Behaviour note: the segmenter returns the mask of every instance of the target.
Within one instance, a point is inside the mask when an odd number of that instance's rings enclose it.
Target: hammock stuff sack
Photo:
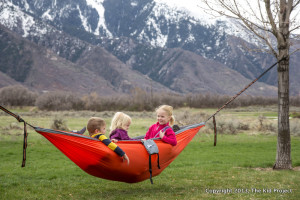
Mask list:
[[[88,174],[101,178],[115,181],[119,181],[129,183],[135,183],[149,179],[149,155],[142,142],[140,141],[118,141],[117,144],[128,156],[130,160],[130,164],[129,165],[120,157],[103,143],[100,140],[86,136],[74,133],[34,127],[35,131],[42,135],[47,139],[72,161]],[[186,127],[176,132],[177,145],[175,146],[165,143],[159,139],[153,139],[155,142],[159,150],[159,169],[157,164],[158,160],[158,154],[151,155],[152,177],[159,175],[182,151],[197,133],[198,133],[199,129],[205,125],[204,122]]]

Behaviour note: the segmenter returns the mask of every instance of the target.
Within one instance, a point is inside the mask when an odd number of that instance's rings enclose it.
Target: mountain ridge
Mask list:
[[[236,85],[243,85],[260,74],[269,63],[273,63],[272,56],[246,51],[239,41],[246,42],[241,39],[218,31],[216,27],[208,27],[183,14],[179,14],[176,10],[168,10],[175,18],[162,17],[163,11],[168,8],[158,8],[156,2],[149,0],[138,1],[127,0],[122,3],[111,1],[70,1],[54,4],[55,1],[39,1],[39,7],[32,0],[29,5],[27,0],[15,0],[14,4],[9,2],[1,4],[0,23],[38,45],[48,49],[58,56],[68,60],[75,66],[79,65],[94,73],[98,73],[97,63],[103,63],[99,68],[109,76],[103,78],[113,87],[116,92],[128,91],[128,83],[131,78],[138,82],[132,83],[130,87],[135,87],[154,88],[158,91],[170,91],[182,93],[197,92],[206,92],[224,94],[231,94]],[[226,71],[232,74],[228,77],[218,76],[221,84],[212,84],[215,77],[206,73],[207,81],[202,83],[203,87],[196,84],[185,85],[189,81],[193,83],[206,78],[193,76],[192,71],[210,71],[213,65],[221,66]],[[277,77],[275,73],[268,73],[262,80],[267,83],[248,93],[254,95],[277,95],[274,91]],[[170,57],[167,61],[164,56],[173,54],[181,58],[180,55],[188,55],[194,58],[189,64],[184,65],[180,60]],[[107,56],[101,60],[93,53],[88,54],[86,49],[92,49],[96,52],[102,52],[101,47],[114,56]],[[291,76],[292,94],[298,94],[297,88],[300,84],[293,76],[299,73],[294,67],[294,72]],[[167,33],[168,37],[164,46],[151,45],[151,39],[162,39]],[[6,16],[5,12],[9,13],[18,23],[11,23]],[[124,82],[113,82],[115,72],[117,77],[123,77]],[[97,4],[103,7],[101,12],[88,5]],[[234,80],[239,75],[239,81],[231,84],[226,80],[230,79]],[[269,88],[271,92],[261,92],[258,88]],[[89,61],[87,55],[94,56],[94,62]],[[203,67],[201,62],[209,63],[209,66]],[[98,35],[94,33],[98,26],[100,31]],[[62,17],[54,13],[61,13],[63,10],[64,16]],[[107,67],[108,63],[114,63],[114,67]],[[141,83],[143,79],[148,79],[148,83]],[[290,61],[297,65],[298,59]],[[216,85],[222,85],[226,89],[221,89]],[[153,13],[154,8],[161,14]],[[142,32],[148,37],[140,37]],[[86,27],[90,27],[90,32],[86,31]],[[107,28],[100,28],[101,23]],[[193,62],[200,66],[195,68]],[[162,75],[162,73],[170,74],[168,76]],[[116,11],[122,7],[121,12]],[[16,11],[10,10],[11,6]],[[127,13],[127,17],[121,13]],[[145,24],[144,19],[148,19]],[[84,18],[85,15],[90,17]],[[192,54],[186,52],[194,52]]]
[[[87,45],[85,50],[83,51],[79,60],[74,63],[66,59],[59,56],[50,50],[39,46],[16,35],[0,25],[0,41],[4,47],[1,52],[2,55],[7,54],[3,49],[9,49],[9,46],[15,46],[16,49],[20,49],[22,53],[28,51],[30,55],[29,61],[30,65],[30,69],[23,69],[27,72],[22,76],[26,76],[22,82],[16,80],[12,84],[22,83],[23,84],[31,89],[36,89],[37,91],[50,90],[62,90],[83,93],[85,94],[93,92],[103,95],[109,95],[123,93],[130,93],[136,86],[146,90],[149,90],[151,84],[152,90],[156,92],[171,92],[168,88],[164,87],[158,83],[152,83],[152,81],[141,77],[142,76],[138,73],[132,70],[104,49],[100,47]],[[94,55],[98,61],[104,62],[102,69],[93,64],[94,68],[90,68],[88,65],[92,56],[88,56],[84,62],[84,55],[89,53]],[[128,70],[131,77],[128,77],[126,72],[123,73],[124,68]],[[8,63],[13,64],[14,59],[8,59]],[[13,68],[6,65],[5,66],[8,70]],[[104,72],[102,71],[106,68],[111,71]],[[99,71],[104,74],[103,75],[95,73]],[[118,81],[118,87],[113,86]],[[7,37],[3,38],[5,34]],[[107,59],[100,59],[104,57]],[[17,73],[22,75],[24,73]],[[95,56],[98,51],[99,53]]]

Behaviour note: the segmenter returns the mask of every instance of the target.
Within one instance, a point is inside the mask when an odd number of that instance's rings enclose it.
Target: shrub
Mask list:
[[[165,104],[171,105],[176,108],[177,107],[182,107],[184,104],[184,97],[179,95],[159,93],[150,93],[143,90],[139,88],[134,88],[130,94],[119,95],[117,96],[102,96],[102,97],[95,93],[92,93],[89,95],[84,96],[82,100],[84,105],[84,109],[88,110],[99,111],[105,111],[103,110],[112,111],[120,110],[131,111],[152,111],[160,105]]]
[[[276,132],[277,130],[277,129],[275,125],[267,121],[266,117],[264,116],[259,116],[258,119],[259,123],[258,127],[258,131],[271,132]]]
[[[300,136],[300,128],[299,121],[292,121],[290,124],[290,131],[291,135],[298,136]]]
[[[185,95],[185,105],[190,107],[197,108],[214,108],[219,107],[223,105],[227,102],[232,99],[232,97],[227,95],[222,95],[206,93],[207,94],[189,94]],[[254,96],[248,95],[243,95],[239,96],[227,105],[227,107],[233,108],[237,107],[256,106],[263,106],[276,105],[278,102],[278,98],[276,97]],[[291,96],[290,99],[290,105],[293,106],[300,106],[300,96]]]
[[[36,105],[39,109],[44,110],[48,110],[48,111],[52,110],[56,111],[67,110],[80,110],[84,109],[84,104],[82,100],[80,98],[73,94],[60,91],[57,91],[53,92],[45,93],[37,98]]]
[[[69,127],[68,129],[66,120],[63,119],[59,117],[55,117],[57,118],[53,119],[53,121],[50,127],[52,127],[50,128],[56,130],[69,131]]]
[[[294,96],[290,97],[290,105],[293,106],[298,106],[299,108],[300,104],[300,96]]]
[[[238,130],[250,130],[250,128],[249,124],[241,123],[243,122],[238,122],[238,127],[237,125]]]
[[[34,105],[38,95],[35,93],[30,91],[26,88],[20,85],[16,85],[14,86],[10,86],[4,87],[0,89],[0,104],[10,106],[32,106]]]
[[[238,132],[250,130],[250,126],[247,124],[245,124],[238,120],[232,120],[231,118],[217,117],[216,119],[216,123],[217,133],[220,134],[237,134]],[[213,120],[209,120],[206,124],[206,133],[214,133],[214,129]]]
[[[180,126],[184,126],[199,123],[204,122],[208,117],[208,115],[204,113],[200,112],[194,113],[192,113],[186,110],[182,111],[181,111],[177,114],[175,114],[175,119],[176,123]]]
[[[296,118],[300,118],[300,113],[298,112],[293,112],[291,115],[291,117]]]
[[[73,94],[64,92],[50,92],[42,95],[37,98],[36,105],[39,109],[46,110],[81,110],[104,111],[152,111],[160,105],[165,104],[171,105],[175,108],[185,107],[196,108],[217,108],[222,106],[232,98],[232,97],[226,95],[206,94],[189,94],[183,95],[171,93],[153,93],[137,87],[131,90],[130,94],[124,94],[112,96],[100,96],[96,93],[92,93],[81,98]],[[256,97],[247,95],[249,96],[240,96],[226,106],[232,108],[243,106],[242,107],[255,105],[264,106],[277,104],[277,97]],[[294,104],[299,101],[300,97],[293,97]],[[246,130],[248,130],[246,126],[240,128]]]
[[[103,107],[102,103],[101,105],[102,99],[101,101],[97,93],[91,93],[88,97],[88,95],[83,97],[83,101],[84,109],[86,110],[101,111]]]

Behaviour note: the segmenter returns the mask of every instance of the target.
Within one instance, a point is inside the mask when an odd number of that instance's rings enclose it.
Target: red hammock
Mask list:
[[[127,162],[123,162],[121,157],[120,157],[100,141],[94,138],[73,133],[35,127],[35,131],[39,133],[45,137],[63,153],[84,171],[91,175],[105,179],[130,183],[134,183],[146,180],[150,178],[149,169],[149,156],[141,141],[120,141],[116,143],[128,156],[131,164],[127,165]],[[154,140],[159,148],[159,156],[160,170],[157,166],[157,155],[152,155],[152,173],[153,177],[160,174],[181,152],[197,133],[200,128],[204,126],[204,123],[192,125],[180,130],[176,132],[177,145],[175,146],[165,143],[160,140]]]

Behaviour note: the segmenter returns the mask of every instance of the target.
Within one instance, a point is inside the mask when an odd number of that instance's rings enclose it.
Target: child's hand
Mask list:
[[[160,133],[159,134],[161,139],[164,137],[165,133],[165,132],[160,131]]]
[[[141,141],[146,141],[146,139],[141,139]]]
[[[124,153],[123,160],[123,161],[126,160],[128,165],[129,165],[130,162],[128,156],[125,154]]]
[[[119,141],[116,139],[111,139],[111,141],[115,143]]]

